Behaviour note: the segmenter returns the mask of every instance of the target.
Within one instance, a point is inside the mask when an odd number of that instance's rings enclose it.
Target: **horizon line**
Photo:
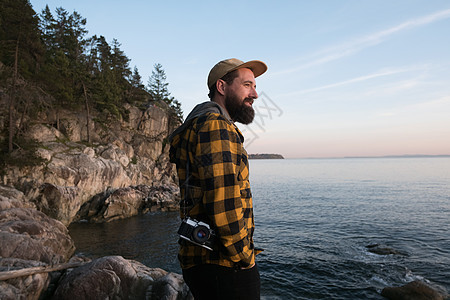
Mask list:
[[[357,158],[422,158],[420,157],[425,158],[430,157],[428,158],[437,157],[450,157],[450,154],[403,154],[397,155],[394,154],[390,155],[373,155],[351,156],[340,156],[318,157],[297,157],[285,158],[288,159],[338,159]]]

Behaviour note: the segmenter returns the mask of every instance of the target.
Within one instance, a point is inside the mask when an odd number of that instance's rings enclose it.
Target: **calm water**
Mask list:
[[[262,281],[262,299],[385,299],[379,295],[384,286],[402,285],[415,279],[421,279],[442,287],[450,293],[450,158],[442,158],[393,158],[254,160],[250,163],[256,222],[255,243],[266,250],[258,258]],[[176,255],[178,249],[176,232],[179,222],[177,213],[157,213],[106,224],[74,224],[69,229],[79,252],[89,256],[118,255],[138,260],[149,266],[180,273]],[[396,250],[402,254],[383,256],[369,253],[365,246],[376,243],[386,245]]]

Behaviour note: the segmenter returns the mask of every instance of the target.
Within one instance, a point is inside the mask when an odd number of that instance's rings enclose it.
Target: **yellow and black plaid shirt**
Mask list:
[[[228,267],[247,267],[255,263],[255,257],[253,240],[254,224],[252,198],[249,180],[248,156],[243,146],[244,138],[236,126],[222,115],[217,113],[208,113],[193,119],[187,129],[171,138],[171,161],[176,163],[181,190],[181,199],[191,199],[194,205],[181,201],[180,206],[181,217],[184,218],[186,212],[190,217],[209,224],[217,236],[212,251],[186,241],[180,242],[179,259],[183,270],[201,264],[215,264]],[[189,197],[185,198],[186,166],[186,158],[189,157]]]

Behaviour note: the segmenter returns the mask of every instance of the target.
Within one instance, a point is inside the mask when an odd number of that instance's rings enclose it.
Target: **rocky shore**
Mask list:
[[[169,273],[161,269],[148,267],[136,261],[125,259],[119,256],[111,256],[92,260],[73,256],[75,250],[75,246],[64,224],[29,206],[22,193],[14,189],[1,186],[0,191],[0,239],[2,247],[0,249],[0,299],[161,299],[192,299],[188,289],[179,274]],[[47,269],[54,269],[70,261],[69,267],[48,273]],[[20,271],[28,271],[32,274],[21,276]]]
[[[36,153],[45,163],[26,167],[9,166],[3,172],[0,183],[0,299],[192,299],[190,294],[180,275],[145,266],[137,261],[127,260],[119,256],[105,257],[91,261],[85,258],[74,257],[75,245],[68,233],[67,226],[73,222],[81,221],[94,222],[107,222],[153,211],[177,210],[179,194],[175,169],[168,159],[168,149],[165,140],[170,130],[169,114],[162,103],[155,103],[144,110],[126,104],[129,119],[103,124],[94,118],[89,122],[91,143],[84,142],[87,134],[85,116],[69,111],[59,111],[57,115],[42,115],[27,132],[28,137],[36,140],[40,145]],[[32,274],[21,276],[16,275],[31,270]],[[0,129],[4,129],[4,123],[0,122]]]

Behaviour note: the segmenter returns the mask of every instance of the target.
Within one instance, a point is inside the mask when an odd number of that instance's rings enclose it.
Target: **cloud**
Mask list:
[[[290,69],[284,70],[277,72],[271,73],[271,76],[282,75],[295,72],[314,66],[323,64],[349,56],[369,47],[377,45],[383,42],[393,35],[404,31],[423,26],[445,19],[450,18],[450,9],[448,9],[428,15],[409,20],[398,25],[384,30],[367,35],[346,43],[332,46],[313,55],[314,58],[309,62]]]
[[[389,76],[397,74],[402,73],[419,70],[425,68],[422,66],[412,66],[414,67],[409,67],[394,69],[386,69],[370,74],[358,77],[343,81],[322,86],[309,89],[302,90],[282,95],[285,96],[290,96],[301,95],[309,93],[316,92],[337,87],[346,85],[358,82],[361,82],[381,77]]]
[[[388,111],[380,112],[375,115],[378,117],[385,118],[394,117],[410,119],[411,116],[416,116],[412,119],[417,121],[418,115],[431,121],[446,121],[446,123],[450,125],[450,122],[447,117],[450,112],[450,96],[442,96],[429,100],[402,106],[392,109],[394,110]]]
[[[419,112],[428,111],[443,113],[447,114],[450,113],[450,96],[443,96],[438,98],[418,103],[412,104],[407,107],[408,109],[415,110]]]
[[[395,112],[383,112],[378,114],[379,117],[388,118],[393,117],[397,115]]]

